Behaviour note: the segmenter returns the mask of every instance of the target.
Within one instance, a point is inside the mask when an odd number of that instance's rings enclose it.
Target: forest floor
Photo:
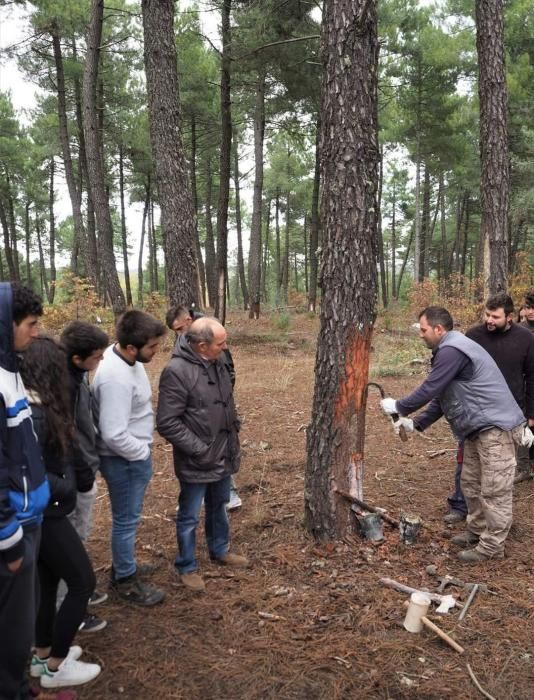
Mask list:
[[[268,318],[249,323],[244,314],[231,314],[228,325],[229,339],[237,370],[236,400],[244,421],[242,431],[243,459],[237,482],[244,506],[231,514],[232,548],[249,556],[252,568],[237,572],[216,566],[208,560],[202,533],[199,537],[199,556],[208,591],[202,595],[191,594],[178,582],[173,565],[176,550],[174,521],[178,487],[173,473],[170,447],[157,437],[154,450],[154,476],[147,495],[137,542],[138,560],[158,566],[150,580],[167,591],[163,605],[144,610],[112,600],[94,610],[109,621],[107,629],[97,634],[79,635],[77,642],[84,646],[84,659],[101,662],[104,671],[92,684],[77,689],[79,700],[210,699],[228,700],[384,698],[465,699],[483,697],[468,675],[468,662],[482,687],[497,700],[528,700],[534,698],[534,540],[533,535],[534,481],[516,485],[514,524],[503,559],[474,566],[459,563],[449,539],[453,531],[441,522],[454,474],[455,444],[443,420],[424,436],[412,436],[402,444],[379,409],[377,392],[369,395],[367,418],[365,500],[386,508],[396,519],[402,509],[420,514],[425,522],[416,545],[400,545],[398,531],[384,526],[385,541],[377,546],[352,535],[343,542],[316,544],[302,527],[305,459],[305,427],[310,420],[317,320],[295,315],[287,332],[276,331]],[[441,574],[486,584],[490,592],[478,594],[462,623],[456,608],[443,616],[431,613],[430,617],[466,648],[462,656],[426,629],[420,634],[410,634],[402,628],[405,595],[379,585],[380,577],[389,577],[416,587],[435,591],[439,582],[424,571],[433,563]],[[410,359],[429,357],[419,340],[410,334],[382,331],[374,335],[373,372],[391,396],[399,397],[418,385],[427,370],[426,362],[412,366]],[[106,589],[109,572],[110,517],[105,483],[100,483],[94,531],[89,546],[101,588]],[[156,400],[158,376],[169,355],[164,351],[148,367]],[[465,599],[467,593],[451,589]]]

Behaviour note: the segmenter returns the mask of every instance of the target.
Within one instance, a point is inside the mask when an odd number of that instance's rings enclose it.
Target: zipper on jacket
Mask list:
[[[22,481],[23,481],[24,499],[23,511],[27,511],[28,509],[29,502],[28,493],[28,480],[26,475],[27,467],[28,466],[24,465],[22,467],[23,472]]]

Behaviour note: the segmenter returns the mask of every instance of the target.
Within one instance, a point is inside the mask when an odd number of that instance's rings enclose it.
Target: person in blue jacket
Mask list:
[[[37,335],[39,318],[43,312],[41,300],[29,289],[16,283],[0,283],[0,700],[22,700],[29,697],[29,687],[24,671],[30,654],[36,615],[36,566],[42,514],[49,501],[49,488],[42,456],[33,427],[31,413],[22,381],[18,371],[17,353],[26,350]]]

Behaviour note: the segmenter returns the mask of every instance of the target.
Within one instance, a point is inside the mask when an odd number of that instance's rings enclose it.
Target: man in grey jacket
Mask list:
[[[161,374],[156,422],[159,433],[173,445],[174,469],[180,484],[179,507],[176,520],[177,539],[179,552],[175,564],[183,584],[191,590],[200,592],[205,590],[205,584],[198,572],[198,563],[195,556],[197,528],[203,499],[205,503],[205,527],[207,544],[211,559],[223,565],[244,567],[249,564],[245,557],[229,552],[229,524],[226,508],[230,493],[231,475],[238,471],[240,459],[238,432],[239,424],[234,402],[231,381],[221,356],[226,348],[226,332],[223,326],[212,318],[203,317],[195,321],[186,333],[180,337],[169,363]]]
[[[453,538],[450,542],[462,546],[477,545],[459,553],[459,560],[468,563],[477,563],[492,558],[503,558],[504,544],[512,523],[512,504],[513,482],[516,463],[516,445],[521,443],[525,419],[494,360],[479,344],[454,331],[452,317],[443,307],[428,307],[420,313],[420,335],[427,346],[432,349],[432,368],[426,380],[412,393],[399,401],[389,398],[381,400],[382,408],[387,414],[397,413],[400,417],[395,425],[397,430],[402,426],[408,431],[422,431],[443,416],[447,419],[457,440],[464,440],[464,459],[461,484],[468,508],[467,531]],[[405,417],[428,403],[427,409],[412,420]],[[528,440],[532,437],[527,428]]]

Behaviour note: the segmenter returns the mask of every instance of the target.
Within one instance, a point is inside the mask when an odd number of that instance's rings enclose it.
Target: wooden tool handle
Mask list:
[[[401,425],[399,429],[399,434],[402,441],[406,442],[408,439],[408,437],[405,429],[403,425]]]
[[[424,615],[421,619],[422,622],[427,628],[431,630],[441,638],[454,649],[461,654],[465,653],[464,652],[464,648],[461,646],[446,633],[442,630],[436,625],[427,618]]]

